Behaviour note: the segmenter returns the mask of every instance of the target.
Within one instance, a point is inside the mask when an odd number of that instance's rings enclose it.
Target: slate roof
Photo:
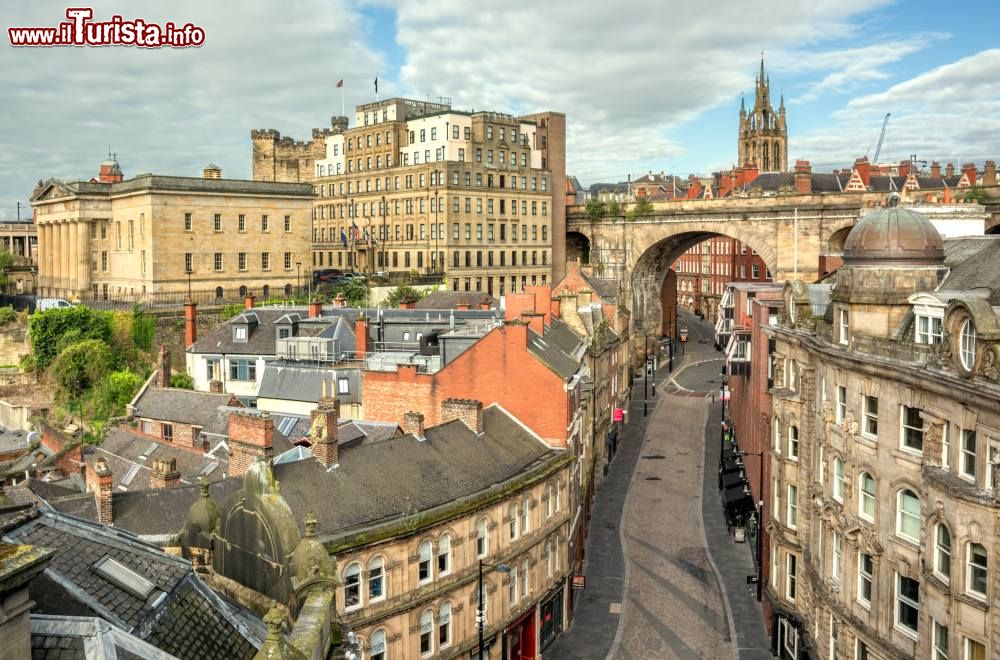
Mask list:
[[[990,290],[989,299],[993,305],[1000,304],[1000,236],[988,235],[948,239],[944,239],[945,265],[951,269],[938,290],[967,291],[978,288],[985,288]]]
[[[213,331],[199,338],[187,351],[195,353],[257,355],[275,355],[276,328],[275,321],[287,314],[290,310],[282,308],[266,308],[262,307],[253,309],[259,320],[259,324],[252,328],[246,342],[234,342],[233,337],[233,331],[231,322],[224,323]]]
[[[522,474],[527,469],[561,455],[563,451],[551,449],[499,406],[490,406],[484,410],[484,433],[478,437],[459,420],[426,429],[424,442],[409,435],[358,444],[342,452],[339,467],[329,470],[313,459],[274,465],[274,477],[281,482],[282,494],[300,524],[309,511],[316,512],[319,535],[333,536],[398,518],[409,512],[428,509],[470,496]],[[140,493],[116,493],[112,502],[116,526],[141,534],[162,534],[182,529],[188,508],[198,496],[198,486],[183,486]],[[230,478],[210,485],[210,494],[221,506],[230,495],[242,489],[242,479]]]
[[[221,394],[174,388],[160,388],[150,385],[142,393],[135,403],[135,416],[200,426],[206,431],[214,433],[225,433],[224,428],[217,428],[219,407],[228,405],[234,397],[229,394]]]
[[[528,329],[528,350],[540,360],[555,373],[565,380],[572,378],[580,368],[580,363],[560,348],[552,339],[551,332],[546,332],[544,337]]]
[[[85,458],[90,464],[103,457],[113,474],[113,488],[120,490],[143,490],[149,488],[153,462],[156,459],[173,458],[184,483],[196,483],[203,472],[208,475],[228,473],[228,452],[225,447],[216,446],[209,454],[184,449],[153,440],[146,436],[121,428],[110,429],[100,446],[89,446],[85,448]]]
[[[415,303],[415,309],[454,309],[461,304],[469,305],[470,309],[478,309],[481,304],[485,303],[495,308],[498,302],[494,297],[482,292],[444,291],[437,291],[429,294]]]
[[[304,366],[293,363],[269,363],[264,369],[258,393],[258,398],[269,398],[305,402],[318,402],[322,395],[323,383],[328,388],[339,388],[338,380],[345,377],[348,381],[348,393],[337,392],[342,403],[361,403],[361,381],[360,370],[356,368],[337,368]]]
[[[590,287],[595,294],[607,302],[613,303],[616,301],[618,289],[618,281],[610,278],[599,278],[592,275],[581,269],[581,275],[584,280]]]
[[[34,611],[41,614],[97,616],[175,656],[187,659],[252,658],[261,642],[234,615],[229,606],[196,577],[190,564],[119,529],[109,528],[51,511],[44,511],[33,520],[6,532],[5,541],[48,548],[55,552],[46,571],[32,583],[31,595],[36,602]],[[124,567],[133,580],[151,582],[153,589],[147,596],[141,596],[96,569],[98,564],[110,558]]]
[[[811,190],[815,193],[844,193],[851,178],[851,171],[837,173],[823,173],[819,172],[811,174]],[[748,184],[748,188],[759,187],[762,191],[775,192],[784,187],[792,188],[794,184],[794,173],[769,172],[760,174]],[[876,192],[903,191],[907,176],[873,174],[869,178],[868,190]],[[921,190],[938,190],[947,187],[955,188],[961,177],[931,177],[916,177]]]
[[[167,653],[144,641],[117,628],[98,618],[92,617],[59,616],[31,614],[31,627],[32,660],[110,660],[172,660],[177,657]]]

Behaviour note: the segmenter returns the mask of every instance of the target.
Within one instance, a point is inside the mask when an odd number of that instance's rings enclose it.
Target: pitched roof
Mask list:
[[[481,292],[447,291],[437,291],[429,294],[415,303],[415,309],[454,309],[461,304],[467,305],[472,309],[478,309],[481,304],[485,303],[494,308],[497,304],[497,300],[488,294]]]
[[[195,353],[263,355],[275,355],[275,340],[277,335],[275,322],[291,310],[280,308],[266,308],[262,307],[253,309],[260,323],[249,332],[246,342],[238,342],[234,341],[231,321],[224,323],[213,331],[199,338],[187,351]]]
[[[543,337],[528,329],[528,350],[559,376],[565,380],[569,380],[576,374],[580,367],[580,363],[555,344],[549,332]]]
[[[162,388],[151,386],[146,388],[135,402],[135,416],[199,426],[210,432],[219,433],[221,429],[215,428],[218,423],[218,410],[220,406],[227,406],[234,396],[228,394],[213,393],[175,388]]]
[[[78,660],[82,658],[89,660],[174,660],[176,656],[169,654],[97,617],[60,616],[31,614],[32,660]]]
[[[950,269],[946,277],[939,287],[940,291],[966,291],[979,288],[988,289],[990,302],[995,305],[1000,304],[1000,245],[1000,235],[985,235],[948,239],[944,239],[945,265]]]
[[[348,379],[348,391],[337,393],[342,403],[359,403],[361,399],[361,383],[360,370],[356,368],[337,368],[302,366],[292,363],[270,363],[265,367],[257,397],[304,402],[318,402],[322,395],[324,383],[328,389],[339,387],[338,380],[344,378]]]
[[[7,532],[4,538],[14,542],[44,547],[55,551],[48,569],[32,583],[32,596],[36,601],[35,611],[42,614],[63,615],[95,615],[175,656],[185,658],[251,658],[261,643],[225,603],[199,580],[188,562],[172,556],[124,531],[106,527],[51,511],[43,511],[35,519]]]
[[[599,278],[581,269],[581,275],[585,282],[590,286],[594,293],[603,299],[608,302],[614,303],[617,299],[618,285],[618,281],[610,278]]]
[[[150,488],[153,460],[158,459],[174,459],[183,483],[197,483],[200,474],[208,475],[228,473],[228,452],[224,446],[216,445],[209,454],[174,446],[153,440],[146,436],[121,428],[115,428],[108,431],[102,443],[97,446],[90,446],[85,449],[85,457],[88,463],[104,458],[113,475],[113,488],[120,490],[143,490]]]

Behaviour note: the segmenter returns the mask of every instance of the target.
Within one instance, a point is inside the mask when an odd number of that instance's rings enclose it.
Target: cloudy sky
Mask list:
[[[343,78],[346,107],[374,100],[373,80],[377,74],[381,96],[450,97],[455,107],[520,113],[551,109],[568,114],[568,169],[586,183],[623,179],[648,170],[705,173],[733,164],[736,148],[736,119],[741,94],[751,94],[761,52],[765,53],[774,96],[784,92],[790,125],[790,158],[806,158],[822,169],[837,168],[874,149],[884,114],[893,113],[883,148],[883,161],[908,157],[961,161],[1000,157],[1000,54],[993,27],[1000,23],[1000,2],[972,0],[948,10],[939,0],[769,0],[763,3],[723,0],[700,4],[673,0],[469,2],[465,0],[294,0],[282,2],[94,1],[95,21],[115,14],[157,22],[193,23],[205,29],[205,45],[194,49],[80,48],[12,48],[6,37],[7,27],[55,25],[64,18],[66,3],[36,0],[6,6],[0,60],[3,118],[0,122],[0,219],[12,219],[38,179],[92,177],[111,145],[128,177],[143,171],[195,176],[209,160],[222,166],[227,177],[250,177],[250,128],[272,127],[301,140],[341,111],[341,93],[334,85]]]

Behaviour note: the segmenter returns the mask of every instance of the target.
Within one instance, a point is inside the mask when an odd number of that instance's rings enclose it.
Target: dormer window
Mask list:
[[[845,345],[849,344],[849,318],[847,309],[840,309],[838,313],[838,339],[840,344]]]
[[[285,339],[291,336],[291,327],[278,327],[278,339]]]
[[[234,325],[233,330],[234,334],[233,335],[234,341],[239,342],[247,342],[248,330],[247,326],[243,325]]]
[[[975,365],[976,357],[976,330],[971,318],[966,318],[961,325],[960,334],[959,357],[962,365],[967,371],[972,371]]]
[[[923,315],[916,315],[916,324],[915,341],[919,344],[936,344],[942,342],[942,318]]]

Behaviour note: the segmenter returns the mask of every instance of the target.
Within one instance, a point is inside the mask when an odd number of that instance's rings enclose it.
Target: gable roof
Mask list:
[[[140,395],[134,403],[135,416],[199,426],[213,433],[225,433],[224,429],[213,428],[217,425],[218,410],[220,406],[227,406],[235,398],[232,394],[206,392],[175,388],[161,388],[150,385]]]

